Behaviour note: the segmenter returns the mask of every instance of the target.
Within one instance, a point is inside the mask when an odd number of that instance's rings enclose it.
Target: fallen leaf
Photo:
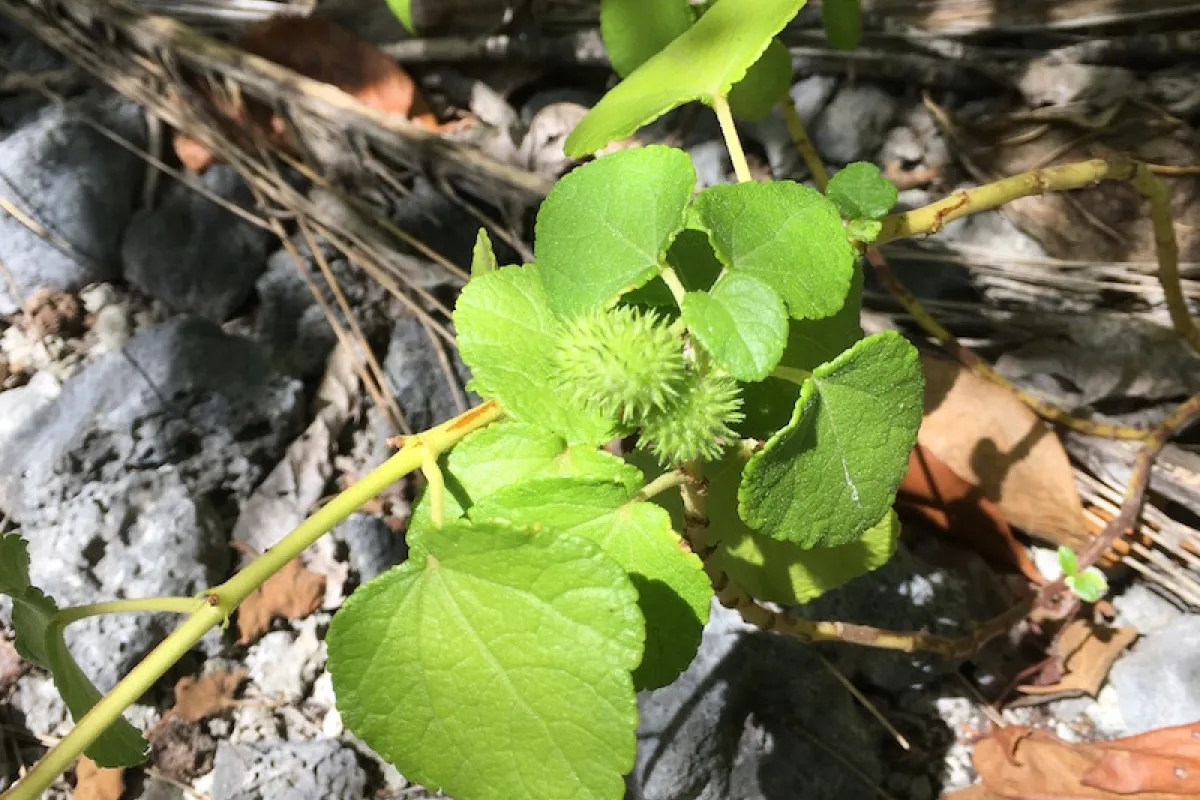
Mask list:
[[[238,608],[237,624],[240,644],[245,645],[255,641],[269,629],[272,621],[277,617],[293,620],[305,617],[319,609],[323,603],[325,588],[325,578],[305,568],[299,559],[293,559],[250,595]]]
[[[162,721],[150,735],[151,751],[149,763],[153,764],[156,775],[180,783],[191,783],[195,778],[212,770],[218,744],[216,740],[206,732],[206,726],[174,716],[165,716]]]
[[[197,678],[190,676],[180,678],[175,687],[175,703],[167,713],[185,720],[195,722],[220,713],[236,704],[234,696],[241,682],[248,673],[246,669],[239,669],[235,671],[219,671],[207,674]]]
[[[73,796],[75,800],[119,800],[124,791],[123,769],[101,768],[85,756],[78,760],[76,767],[76,783]]]
[[[1062,676],[1056,682],[1044,685],[1026,685],[1018,688],[1023,694],[1036,696],[1051,695],[1072,696],[1086,694],[1095,697],[1108,674],[1113,663],[1138,636],[1137,629],[1130,627],[1112,628],[1096,624],[1081,618],[1076,618],[1057,637],[1057,649],[1062,668]]]
[[[386,113],[400,115],[429,130],[439,130],[438,122],[408,73],[376,45],[329,21],[307,17],[281,16],[265,20],[249,28],[235,44],[248,53],[263,58],[308,78],[329,84],[349,94],[364,105]],[[272,144],[287,153],[295,155],[288,138],[287,124],[268,105],[250,98],[244,98],[244,107],[219,102],[220,112],[240,126],[252,125]],[[182,133],[176,133],[173,144],[182,164],[193,172],[202,172],[218,160],[203,145]]]
[[[1114,800],[1121,798],[1140,800],[1180,800],[1200,794],[1200,722],[1101,743],[1068,743],[1048,732],[1021,726],[999,728],[975,744],[973,762],[988,793],[974,795],[979,800],[991,797],[1015,800]]]
[[[0,638],[0,694],[4,693],[21,676],[21,659],[14,646],[6,640]]]
[[[927,448],[918,443],[910,454],[909,469],[897,495],[896,511],[906,517],[917,517],[940,532],[978,553],[998,568],[1020,573],[1038,586],[1047,582],[1032,561],[1024,547],[1017,541],[1004,517],[994,503],[985,498],[979,488],[960,477]]]
[[[1009,523],[1041,539],[1082,550],[1090,541],[1074,474],[1067,455],[1053,430],[1010,392],[974,374],[956,362],[928,355],[922,358],[926,378],[925,413],[917,441],[962,478],[979,487],[984,498],[996,505]]]

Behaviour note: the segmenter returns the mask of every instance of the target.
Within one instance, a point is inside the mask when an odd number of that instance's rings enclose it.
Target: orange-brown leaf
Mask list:
[[[240,644],[248,644],[256,640],[268,630],[273,620],[278,617],[293,620],[308,616],[321,607],[325,591],[325,577],[306,569],[299,559],[293,559],[254,592],[239,606],[237,621]]]
[[[1094,624],[1087,620],[1076,618],[1058,635],[1057,646],[1063,670],[1061,679],[1052,684],[1020,686],[1020,692],[1031,695],[1073,695],[1084,693],[1095,697],[1115,661],[1138,636],[1137,629],[1130,627],[1113,628]]]
[[[987,791],[996,797],[1011,800],[1178,800],[1200,794],[1200,722],[1100,743],[1068,743],[1048,732],[1019,726],[1010,726],[997,730],[976,744],[973,761]]]
[[[236,704],[235,695],[240,684],[247,674],[245,668],[234,671],[217,671],[197,678],[188,676],[179,679],[175,687],[175,704],[168,713],[191,722],[195,722],[220,713]]]
[[[124,791],[123,769],[101,768],[84,755],[78,761],[76,767],[76,783],[73,795],[74,800],[119,800]]]
[[[972,373],[958,363],[928,355],[922,358],[926,377],[925,416],[917,440],[960,476],[980,488],[985,498],[996,504],[1009,523],[1045,540],[1079,549],[1090,540],[1070,461],[1055,433],[1012,393]]]
[[[984,496],[978,487],[963,479],[927,448],[918,443],[910,454],[909,469],[897,495],[896,509],[903,517],[917,517],[943,534],[978,553],[998,568],[1020,573],[1037,585],[1047,583],[1024,549],[1016,539],[999,509]]]

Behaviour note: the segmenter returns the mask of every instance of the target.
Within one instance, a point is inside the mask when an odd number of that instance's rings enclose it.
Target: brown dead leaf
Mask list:
[[[173,716],[166,716],[151,734],[151,752],[149,763],[153,764],[156,775],[181,783],[190,783],[197,777],[211,771],[218,743],[207,733],[204,725]]]
[[[236,44],[243,50],[307,77],[333,86],[349,94],[365,105],[381,112],[403,116],[424,128],[438,130],[438,122],[410,76],[389,56],[372,43],[329,21],[307,17],[283,16],[265,20],[251,27]],[[251,125],[273,145],[293,156],[284,121],[265,104],[245,97],[245,107],[225,107],[220,110],[239,126]],[[176,153],[185,167],[194,172],[203,172],[217,160],[202,144],[178,132],[174,140]]]
[[[1010,524],[1048,541],[1081,550],[1090,540],[1073,472],[1066,453],[1052,430],[1012,393],[975,375],[956,362],[928,355],[922,358],[926,378],[925,413],[917,441],[961,477],[979,487],[985,499],[995,504]]]
[[[20,677],[22,668],[20,656],[13,645],[6,640],[0,638],[0,693],[4,692]]]
[[[1068,743],[1048,732],[1020,726],[1010,726],[996,730],[976,744],[972,760],[990,796],[1007,800],[1114,800],[1180,800],[1200,794],[1200,722],[1101,743]]]
[[[1076,618],[1057,636],[1057,648],[1062,667],[1062,677],[1053,683],[1044,685],[1026,685],[1018,688],[1022,693],[1035,696],[1052,695],[1071,696],[1085,694],[1095,697],[1108,674],[1113,663],[1138,636],[1137,629],[1130,627],[1112,628],[1096,624],[1081,618]]]
[[[239,669],[235,671],[217,671],[197,678],[190,676],[181,677],[175,687],[175,704],[167,714],[192,722],[196,722],[220,713],[236,704],[235,695],[240,684],[248,673],[246,669]]]
[[[76,783],[73,795],[74,800],[119,800],[124,791],[123,769],[113,769],[101,768],[85,756],[78,760],[76,767]]]
[[[304,618],[321,607],[325,591],[325,578],[305,568],[299,559],[293,559],[248,597],[238,608],[237,624],[240,644],[246,645],[258,639],[269,629],[274,618],[279,617],[291,620]]]
[[[999,509],[983,496],[980,489],[962,478],[919,442],[910,454],[909,469],[897,495],[896,508],[901,515],[919,518],[928,525],[981,555],[997,568],[1020,573],[1038,586],[1047,582],[1029,557],[1024,547],[1017,541]]]

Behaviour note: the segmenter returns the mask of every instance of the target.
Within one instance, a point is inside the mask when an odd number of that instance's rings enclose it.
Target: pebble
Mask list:
[[[893,95],[873,86],[847,86],[842,88],[824,110],[810,131],[810,135],[817,150],[827,162],[844,165],[855,161],[872,159],[882,143],[897,110],[898,102]]]
[[[335,740],[317,740],[309,742],[290,742],[277,740],[251,744],[220,743],[214,765],[210,795],[212,800],[343,800],[368,796],[368,778],[354,750]]]
[[[1200,615],[1188,615],[1180,618],[1168,625],[1140,639],[1132,651],[1117,661],[1110,674],[1110,681],[1119,700],[1119,708],[1127,724],[1127,734],[1137,734],[1158,728],[1200,721]]]

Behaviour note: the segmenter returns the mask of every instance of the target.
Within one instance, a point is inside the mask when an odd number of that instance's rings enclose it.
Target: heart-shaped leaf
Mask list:
[[[894,330],[865,338],[832,361],[817,367],[803,386],[790,423],[775,434],[747,464],[739,493],[739,513],[751,528],[773,537],[808,547],[826,547],[850,543],[879,521],[891,506],[905,473],[922,415],[923,376],[916,349]]]
[[[627,490],[613,483],[564,478],[548,478],[516,483],[488,497],[470,510],[473,521],[497,519],[517,524],[548,528],[592,541],[628,572],[639,594],[639,602],[647,627],[644,659],[633,675],[637,690],[660,688],[672,682],[694,658],[709,614],[712,589],[699,558],[683,547],[679,536],[673,531],[669,513],[655,504],[635,501]]]
[[[783,354],[788,334],[788,316],[783,301],[771,287],[751,275],[731,272],[723,276],[709,292],[690,292],[685,296],[682,308],[682,318],[688,328],[717,364],[740,381],[757,381],[765,378],[778,363]]]
[[[624,138],[675,107],[696,100],[711,103],[714,97],[727,97],[732,86],[742,79],[775,37],[804,5],[805,0],[717,0],[690,29],[674,40],[603,97],[575,128],[564,143],[564,151],[570,157],[581,157],[598,151],[612,141]]]
[[[780,294],[793,318],[818,319],[832,315],[844,306],[853,275],[856,256],[846,237],[842,220],[835,206],[817,191],[792,181],[711,186],[700,194],[695,201],[697,217],[710,234],[716,255],[731,269],[758,278]]]
[[[899,190],[881,172],[876,165],[865,162],[856,162],[848,165],[833,176],[826,187],[826,195],[835,205],[843,216],[851,220],[878,220],[887,214],[896,204]]]
[[[540,800],[569,797],[581,800],[619,800],[624,794],[624,774],[634,766],[638,714],[631,672],[641,662],[644,625],[637,604],[637,592],[622,568],[585,539],[548,532],[534,533],[499,523],[469,523],[460,520],[412,534],[409,561],[360,587],[337,612],[328,632],[329,664],[340,711],[347,727],[410,779],[463,800]]]
[[[667,249],[684,225],[696,178],[687,153],[663,146],[651,146],[612,153],[573,170],[557,183],[539,209],[535,233],[535,255],[551,310],[559,316],[572,317],[603,307],[619,294],[641,286],[660,272]]]
[[[563,324],[550,310],[537,264],[520,267],[509,266],[472,278],[460,294],[454,314],[458,345],[462,358],[473,373],[472,388],[484,397],[496,399],[507,413],[517,420],[541,425],[571,443],[601,444],[612,437],[611,424],[598,414],[572,403],[569,393],[554,391],[559,383],[555,369],[555,353],[563,332]]]

